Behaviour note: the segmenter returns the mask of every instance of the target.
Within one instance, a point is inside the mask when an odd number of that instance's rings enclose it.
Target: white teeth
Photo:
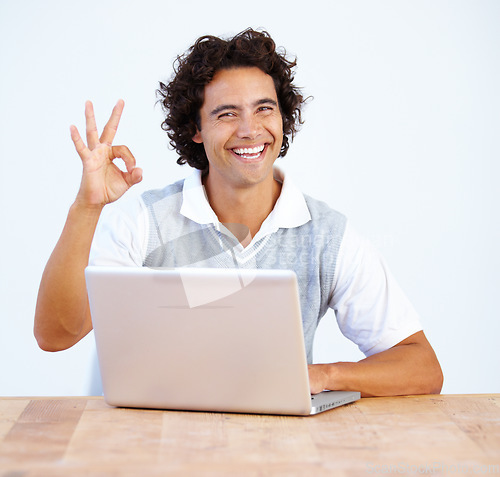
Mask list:
[[[243,154],[257,154],[263,151],[263,150],[265,146],[263,145],[252,148],[242,148],[234,149],[234,151],[235,153],[240,155]]]

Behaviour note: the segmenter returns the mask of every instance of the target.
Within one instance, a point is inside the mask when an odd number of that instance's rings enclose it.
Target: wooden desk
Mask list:
[[[334,476],[421,474],[435,475],[500,474],[500,394],[490,395],[470,395],[428,396],[363,399],[355,403],[313,417],[289,417],[122,409],[108,407],[101,398],[0,398],[0,477],[65,476],[220,476]]]

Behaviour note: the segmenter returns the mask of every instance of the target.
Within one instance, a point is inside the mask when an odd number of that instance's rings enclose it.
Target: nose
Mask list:
[[[262,127],[259,120],[252,114],[241,115],[238,125],[238,129],[237,134],[239,138],[246,139],[255,139],[261,133]]]

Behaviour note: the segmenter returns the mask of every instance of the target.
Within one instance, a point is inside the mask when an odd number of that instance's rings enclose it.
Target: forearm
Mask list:
[[[360,391],[363,396],[385,396],[419,394],[435,394],[441,391],[443,376],[439,363],[433,350],[422,331],[404,341],[398,345],[383,352],[373,355],[358,362],[342,362],[329,364],[313,365],[311,386],[313,392],[318,392],[322,389]]]
[[[34,334],[40,347],[48,351],[55,351],[68,348],[77,342],[92,329],[84,273],[89,257],[92,240],[102,207],[89,208],[75,202],[70,209],[62,234],[47,264],[42,277],[39,290],[35,314]]]

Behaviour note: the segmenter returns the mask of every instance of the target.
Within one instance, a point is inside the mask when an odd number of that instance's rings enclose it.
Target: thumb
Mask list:
[[[125,179],[128,184],[130,187],[142,181],[142,174],[143,172],[141,168],[135,167],[137,168],[132,169],[130,172],[125,174]]]

